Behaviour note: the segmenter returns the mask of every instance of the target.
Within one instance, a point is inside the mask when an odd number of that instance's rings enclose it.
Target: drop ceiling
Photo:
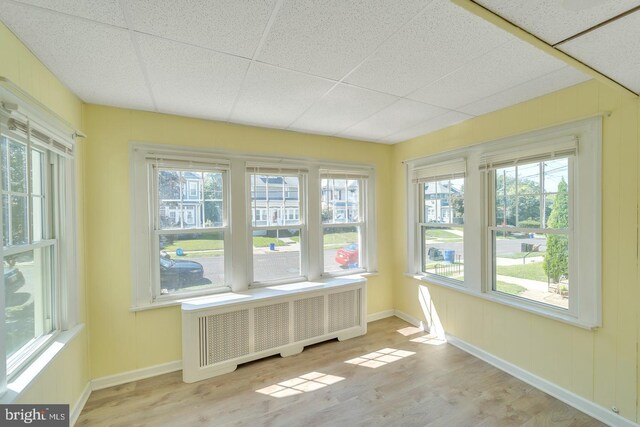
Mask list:
[[[0,0],[0,18],[58,78],[85,102],[386,143],[395,143],[588,80],[590,77],[447,0],[253,0]],[[480,4],[552,44],[632,8],[640,1],[608,0],[555,1],[551,0],[478,0]],[[562,45],[562,49],[633,88],[640,87],[640,65],[637,53],[638,40],[625,41],[624,35],[630,31],[638,33],[640,15],[634,14],[605,27]],[[624,54],[635,64],[635,73],[619,63]],[[576,7],[579,2],[593,3],[592,8]],[[618,50],[606,48],[614,40]]]

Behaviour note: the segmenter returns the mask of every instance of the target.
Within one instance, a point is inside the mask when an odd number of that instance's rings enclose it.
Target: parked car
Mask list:
[[[203,282],[204,276],[203,266],[198,262],[186,260],[176,260],[162,256],[160,258],[160,275],[161,287],[164,293],[164,289],[169,290],[175,290],[187,286]]]
[[[17,267],[9,265],[5,262],[4,269],[4,275],[5,293],[6,295],[14,293],[16,291],[25,284],[25,279],[21,271]]]
[[[342,268],[353,268],[358,267],[359,258],[359,254],[358,245],[353,243],[345,247],[337,250],[335,260]]]

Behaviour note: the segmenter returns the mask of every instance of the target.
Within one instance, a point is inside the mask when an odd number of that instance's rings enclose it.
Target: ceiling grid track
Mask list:
[[[244,90],[248,73],[255,62],[263,47],[265,42],[284,0],[278,0],[274,5],[264,29],[260,40],[253,53],[251,60],[244,73],[241,84],[235,97],[232,106],[226,119],[229,123],[236,109],[237,104]]]
[[[526,42],[527,42],[549,54],[580,70],[605,83],[638,97],[640,95],[635,91],[610,77],[602,72],[592,67],[588,64],[556,47],[578,38],[632,14],[640,10],[640,6],[635,7],[571,36],[564,39],[557,43],[551,44],[519,25],[505,18],[488,8],[474,0],[450,0],[455,4],[499,27]]]
[[[286,129],[290,129],[292,125],[306,113],[315,105],[329,94],[342,83],[348,84],[344,81],[364,63],[376,53],[385,42],[390,39],[415,20],[419,18],[430,6],[431,2],[430,2],[410,19],[400,26],[387,37],[384,39],[367,55],[354,67],[339,80],[324,94],[313,103],[287,125]],[[352,126],[350,125],[339,132],[333,133],[332,136],[338,135]],[[389,106],[389,104],[378,111],[376,113]],[[366,88],[364,89],[371,90]]]
[[[155,112],[159,112],[153,90],[150,81],[144,60],[143,59],[135,31],[133,29],[132,23],[126,0],[118,0],[118,3],[121,9],[134,50],[150,97]]]

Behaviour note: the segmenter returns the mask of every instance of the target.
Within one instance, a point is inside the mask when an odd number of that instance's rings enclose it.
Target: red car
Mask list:
[[[343,268],[358,268],[359,258],[358,244],[353,243],[343,248],[338,249],[336,254],[335,261]]]

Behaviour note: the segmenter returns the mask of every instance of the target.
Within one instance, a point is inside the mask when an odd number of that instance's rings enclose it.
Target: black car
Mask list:
[[[175,260],[161,256],[160,259],[160,274],[161,288],[167,292],[189,286],[203,283],[204,279],[203,273],[203,266],[197,262],[186,260]]]
[[[8,294],[14,293],[16,291],[25,284],[25,280],[23,274],[18,268],[14,267],[9,267],[8,269],[5,264],[4,275],[5,293]]]

